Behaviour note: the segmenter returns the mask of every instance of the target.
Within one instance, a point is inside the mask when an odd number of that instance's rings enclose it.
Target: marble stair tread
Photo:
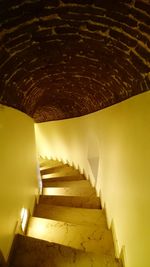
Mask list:
[[[89,198],[94,195],[96,195],[95,189],[90,185],[89,181],[85,180],[81,180],[79,181],[70,181],[56,182],[52,182],[50,186],[46,187],[43,187],[42,194],[45,195],[49,195],[70,196],[89,196]]]
[[[78,175],[80,176],[81,175],[78,170],[71,169],[70,167],[64,170],[61,170],[57,172],[45,174],[43,175],[42,176],[43,179],[52,178],[58,177],[71,176],[76,176],[74,175],[78,176]]]
[[[82,250],[88,252],[94,252],[95,254],[104,253],[108,253],[111,255],[115,255],[114,250],[113,241],[111,231],[105,227],[99,227],[99,225],[93,225],[91,226],[74,224],[65,222],[58,221],[42,218],[34,217],[30,217],[27,232],[27,236],[28,236],[59,244]]]
[[[89,209],[79,208],[51,205],[42,204],[38,204],[35,208],[34,213],[34,217],[38,217],[45,218],[53,220],[68,222],[83,225],[89,225],[93,224],[105,227],[107,227],[106,218],[104,211],[100,209]]]
[[[94,195],[89,198],[88,196],[68,196],[46,196],[41,195],[39,199],[39,204],[56,205],[62,206],[73,207],[87,208],[94,209],[101,208],[101,205],[99,197],[97,197]]]
[[[9,266],[12,267],[70,267],[98,267],[102,266],[109,267],[123,267],[119,263],[117,259],[111,257],[107,254],[102,257],[101,255],[96,257],[93,253],[86,253],[85,251],[74,249],[73,248],[57,244],[26,236],[16,235],[13,248]]]

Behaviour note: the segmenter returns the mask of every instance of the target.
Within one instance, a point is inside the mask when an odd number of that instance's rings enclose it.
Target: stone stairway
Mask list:
[[[95,190],[91,185],[89,181],[85,180],[85,177],[76,170],[67,164],[63,164],[57,161],[46,161],[41,163],[41,171],[43,187],[43,191],[38,203],[35,208],[33,216],[29,220],[26,235],[17,235],[15,239],[12,254],[10,260],[10,267],[94,267],[122,267],[121,263],[115,256],[112,234],[110,230],[108,230],[104,212],[101,208],[100,201],[96,194]]]

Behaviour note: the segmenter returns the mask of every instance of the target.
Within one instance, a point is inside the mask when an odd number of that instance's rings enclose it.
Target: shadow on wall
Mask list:
[[[97,180],[99,168],[99,160],[100,162],[99,153],[99,145],[98,140],[97,140],[93,137],[94,138],[90,137],[89,141],[87,157],[88,162],[93,175],[95,182],[95,186],[97,182]]]
[[[0,267],[6,267],[6,263],[3,255],[1,249],[0,251]]]

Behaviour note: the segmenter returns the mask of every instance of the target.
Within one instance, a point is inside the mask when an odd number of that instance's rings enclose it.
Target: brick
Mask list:
[[[95,5],[96,6],[108,9],[112,9],[114,6],[115,5],[120,1],[116,0],[110,0],[108,1],[104,0],[98,1],[100,0],[95,0],[93,1]]]
[[[36,4],[36,6],[34,2],[23,2],[25,3],[14,10],[13,9],[12,13],[17,11],[21,12],[20,13],[21,18],[23,14],[24,15],[32,14],[33,17],[36,16],[40,15],[44,6],[43,7],[43,2],[41,1],[37,1]]]
[[[103,16],[105,14],[105,10],[104,9],[100,9],[93,6],[87,6],[81,7],[82,6],[78,7],[80,13],[87,13],[91,15],[96,15],[101,16],[99,15]]]
[[[143,22],[148,25],[150,25],[150,16],[149,16],[142,12],[139,12],[141,11],[134,8],[131,8],[130,11],[131,14],[139,21]]]
[[[136,1],[135,3],[135,7],[140,9],[147,13],[149,16],[150,12],[150,3],[142,2],[140,1]]]
[[[134,1],[132,0],[122,0],[120,1],[127,4],[130,4]]]
[[[63,0],[63,2],[67,4],[71,3],[72,5],[72,3],[75,4],[73,3],[85,5],[90,4],[94,3],[93,2],[93,0]]]
[[[140,22],[139,27],[142,32],[148,33],[146,34],[150,35],[150,27],[147,25],[141,23]]]
[[[124,23],[132,27],[136,27],[137,25],[137,21],[128,16],[112,11],[108,11],[107,14],[107,16],[113,19],[122,23]]]
[[[118,46],[114,47],[116,46],[112,46],[111,48],[111,52],[112,50],[115,56],[115,58],[119,57],[123,58],[127,58],[128,57],[124,50],[120,49]]]
[[[10,75],[11,77],[12,72],[14,72],[22,63],[21,59],[16,55],[15,55],[11,57],[8,57],[6,62],[5,63],[2,67],[0,65],[0,72],[3,77],[4,77],[7,72],[9,78]]]
[[[59,34],[64,34],[73,33],[77,33],[77,28],[69,27],[56,27],[55,30],[56,33]]]
[[[16,46],[9,48],[11,54],[14,53],[20,54],[24,52],[26,48],[27,50],[32,44],[30,40],[28,40],[23,43],[21,43]]]
[[[12,39],[14,38],[9,38],[9,39],[5,46],[8,48],[11,47],[17,46],[17,45],[25,42],[26,41],[31,39],[31,36],[28,34],[24,34],[20,36],[17,36],[19,37]]]
[[[45,41],[49,41],[47,40],[51,39],[52,30],[50,29],[46,29],[48,30],[35,31],[37,32],[32,33],[32,40],[40,42],[41,40],[41,42]]]
[[[63,25],[68,23],[63,23],[65,22],[60,19],[45,20],[40,19],[39,24],[41,27],[50,27]]]
[[[134,53],[131,51],[130,53],[130,57],[134,65],[137,69],[138,70],[140,71],[138,72],[144,73],[148,73],[150,71],[150,67],[149,69],[148,65],[145,64],[140,58],[141,57],[139,57]]]
[[[137,80],[135,79],[140,79],[138,80],[142,79],[142,76],[139,70],[135,68],[131,60],[131,58],[128,59],[124,61],[124,66],[122,63],[122,58],[118,57],[117,57],[116,61],[118,62],[121,67],[125,69],[125,70],[128,74],[129,75],[133,78],[131,79]]]
[[[66,12],[62,13],[59,12],[59,9],[58,12],[59,16],[63,19],[75,20],[84,21],[82,20],[86,21],[84,20],[90,20],[91,18],[90,14],[84,14],[74,13],[76,12],[72,13],[67,12],[69,13]]]
[[[147,61],[150,61],[150,49],[149,51],[143,47],[139,45],[138,45],[135,50],[136,50],[137,53],[143,58]]]
[[[121,27],[121,24],[116,21],[113,21],[111,18],[99,16],[97,17],[93,17],[91,20],[95,22],[103,24],[105,26],[117,26]]]
[[[135,47],[137,43],[137,42],[136,40],[131,38],[127,36],[121,32],[116,31],[114,30],[110,30],[110,36],[124,43],[128,46],[131,47]]]
[[[109,27],[104,26],[91,24],[87,23],[87,26],[88,30],[93,31],[99,31],[106,32],[108,28]]]
[[[79,31],[82,37],[86,37],[90,38],[94,40],[97,40],[99,42],[103,42],[107,43],[109,40],[109,38],[105,36],[101,35],[100,31],[99,33],[94,33],[87,31],[79,30],[81,31]]]
[[[0,10],[4,10],[3,11],[7,10],[13,6],[19,5],[22,4],[23,1],[21,0],[13,0],[13,4],[12,6],[12,2],[8,0],[4,0],[6,1],[0,1]]]
[[[43,1],[45,6],[54,7],[58,7],[60,5],[60,1],[58,0],[54,0],[48,1],[50,0],[45,0]]]
[[[27,14],[24,14],[26,15],[22,15],[21,17],[16,17],[12,19],[7,21],[7,22],[2,23],[3,27],[6,29],[10,29],[14,27],[18,27],[18,25],[22,24],[33,18],[33,15],[32,14],[28,14],[28,17]]]
[[[124,0],[121,4],[121,0],[118,4],[117,2],[117,5],[115,5],[115,10],[114,8],[114,7],[113,5],[113,9],[116,11],[115,12],[125,15],[127,15],[127,17],[130,13],[130,7],[124,3],[126,2]]]
[[[1,48],[0,51],[0,66],[7,60],[10,55],[9,54],[5,49],[6,48]]]
[[[145,77],[145,81],[147,85],[148,90],[150,90],[150,78],[147,74]]]
[[[73,19],[71,20],[63,19],[63,21],[64,25],[68,25],[72,27],[79,28],[80,28],[81,25],[86,25],[84,24],[88,22],[85,21],[84,23],[84,20],[81,21]]]
[[[118,40],[113,39],[112,41],[111,39],[111,45],[114,49],[118,48],[119,49],[123,51],[121,52],[125,52],[124,53],[129,51],[129,47],[125,44],[117,39]]]

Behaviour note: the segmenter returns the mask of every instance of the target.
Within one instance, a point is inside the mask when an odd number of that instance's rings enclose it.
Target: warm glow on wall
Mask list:
[[[42,149],[42,153],[41,151],[40,155],[45,157],[45,156],[49,158],[51,157],[51,152],[52,148],[50,146],[48,142],[40,130],[37,124],[35,124],[34,127],[35,127],[36,139],[38,139],[39,140],[38,147],[39,145],[38,149],[38,151],[40,147],[40,152]]]
[[[24,233],[26,229],[29,216],[29,211],[27,209],[23,208],[22,207],[21,214],[21,228]]]
[[[65,163],[66,162],[68,153],[69,153],[69,150],[66,145],[67,140],[63,140],[63,135],[60,134],[58,129],[54,129],[53,133],[50,137],[50,140],[53,140],[52,142],[49,142],[49,139],[48,139],[46,138],[44,133],[39,124],[35,124],[35,132],[37,149],[40,156],[49,158],[57,159],[61,161],[62,159]],[[42,124],[43,128],[45,125],[43,122]],[[61,151],[61,155],[59,155],[59,151]],[[53,126],[53,121],[52,124]],[[63,121],[62,122],[63,124]],[[67,138],[67,135],[66,136]]]

